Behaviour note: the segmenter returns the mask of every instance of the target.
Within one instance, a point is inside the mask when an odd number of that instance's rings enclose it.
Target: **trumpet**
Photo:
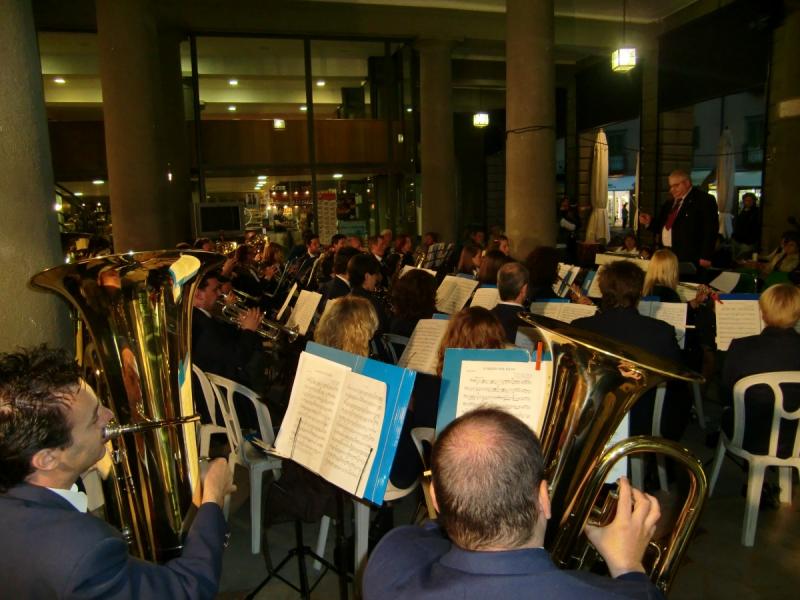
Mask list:
[[[285,333],[289,342],[294,342],[300,334],[298,327],[288,327],[263,315],[258,327],[255,332],[264,338],[274,341],[278,339],[282,333]],[[248,308],[238,301],[229,304],[224,302],[224,300],[218,300],[217,303],[220,307],[220,314],[223,320],[234,325],[238,325]]]

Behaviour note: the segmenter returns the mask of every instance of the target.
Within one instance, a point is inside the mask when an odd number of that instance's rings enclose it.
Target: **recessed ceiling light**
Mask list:
[[[102,185],[106,182],[104,180],[100,179],[96,179],[91,182],[95,185]]]
[[[284,119],[273,119],[273,126],[275,130],[282,130],[286,128],[286,123]]]
[[[55,77],[53,80],[53,82],[59,85],[64,85],[66,82],[65,78],[61,77]]]
[[[319,87],[323,87],[326,85],[326,81],[321,79],[316,81],[316,86]]]
[[[407,107],[405,111],[410,113],[414,110],[413,109],[412,107]]]
[[[236,105],[229,105],[227,108],[227,110],[231,112],[235,112],[237,109]]]
[[[265,175],[258,175],[257,177],[258,181],[265,181],[269,178]]]
[[[228,80],[228,82],[230,86],[238,86],[239,82],[238,79],[233,78]]]
[[[77,197],[83,196],[83,192],[76,192],[73,194]]]
[[[334,179],[340,179],[344,176],[340,173],[334,173],[333,176]]]
[[[308,109],[306,105],[301,105],[299,108],[300,111],[307,111]]]

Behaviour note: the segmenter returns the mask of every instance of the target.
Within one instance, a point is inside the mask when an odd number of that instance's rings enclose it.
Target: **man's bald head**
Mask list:
[[[432,461],[433,483],[442,525],[454,543],[467,550],[511,549],[527,544],[533,535],[538,512],[537,499],[542,478],[543,464],[539,442],[532,430],[521,421],[507,413],[494,409],[479,409],[466,414],[452,422],[439,436],[433,450]]]

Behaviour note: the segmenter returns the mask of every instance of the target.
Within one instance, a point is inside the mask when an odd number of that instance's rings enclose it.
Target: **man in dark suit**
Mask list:
[[[800,371],[800,335],[794,330],[800,315],[800,289],[790,284],[778,284],[770,287],[758,298],[765,327],[760,334],[732,340],[725,357],[722,375],[723,402],[731,404],[734,384],[739,380],[750,375],[783,371]],[[757,386],[749,389],[745,397],[745,430],[743,442],[744,449],[757,454],[767,454],[773,413],[774,399],[772,392],[765,386]],[[779,428],[778,457],[789,457],[792,453],[797,422],[783,420]],[[800,405],[800,386],[792,383],[783,386],[785,410],[796,410]],[[734,411],[730,405],[722,414],[721,427],[728,437],[732,439]]]
[[[607,265],[598,275],[602,295],[600,310],[593,316],[574,320],[571,325],[594,332],[626,344],[637,346],[650,353],[678,363],[683,361],[676,337],[674,327],[662,321],[641,315],[636,308],[642,294],[645,273],[634,263],[627,261],[616,261]],[[681,385],[669,387],[661,424],[662,435],[671,439],[679,439],[688,421],[691,400]],[[633,407],[630,414],[630,435],[651,434],[655,392],[651,391],[640,399]]]
[[[640,213],[639,221],[659,237],[662,246],[671,248],[681,262],[691,262],[706,268],[710,267],[719,229],[718,210],[716,201],[711,195],[692,185],[688,172],[681,170],[676,170],[669,174],[669,187],[673,200],[665,202],[655,220],[649,213]]]
[[[364,599],[465,600],[548,598],[571,600],[626,598],[664,598],[658,589],[647,579],[641,560],[661,513],[656,499],[630,487],[626,479],[620,479],[620,495],[615,519],[606,527],[585,526],[587,536],[603,557],[613,578],[592,574],[558,569],[542,547],[551,507],[538,438],[522,421],[498,409],[477,409],[455,420],[440,434],[433,448],[431,498],[439,516],[439,525],[399,527],[389,532],[373,551],[364,574]]]
[[[326,302],[346,295],[350,293],[350,284],[348,278],[347,267],[350,259],[354,256],[360,254],[360,250],[346,246],[339,249],[334,256],[333,269],[333,277],[327,282],[321,286],[320,291],[323,297],[319,306],[319,311],[323,313]]]
[[[498,272],[497,282],[500,301],[491,311],[501,323],[506,333],[506,339],[511,344],[515,343],[517,331],[521,322],[517,316],[524,308],[523,303],[527,297],[529,277],[528,270],[518,262],[511,262],[502,266]]]
[[[80,379],[77,366],[64,352],[41,348],[0,355],[0,529],[3,533],[0,555],[0,578],[3,597],[32,599],[67,598],[106,598],[214,598],[218,588],[227,529],[221,508],[226,494],[233,490],[231,474],[223,458],[213,462],[203,482],[202,500],[180,557],[160,566],[129,557],[127,543],[119,532],[96,517],[86,514],[87,498],[75,485],[80,475],[105,455],[104,429],[113,415],[100,403],[91,388]]]

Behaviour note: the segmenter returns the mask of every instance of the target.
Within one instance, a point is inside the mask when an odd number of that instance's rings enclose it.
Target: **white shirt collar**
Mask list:
[[[69,490],[53,488],[46,488],[57,494],[69,502],[78,512],[86,513],[88,508],[88,498],[86,494],[78,490],[77,484],[73,484]]]
[[[206,310],[200,307],[195,306],[194,308],[195,308],[200,311],[208,317],[211,318],[213,318],[211,314]]]
[[[335,276],[344,282],[350,287],[349,280],[339,274],[335,274],[337,275]]]
[[[499,301],[498,304],[509,305],[514,306],[518,306],[522,307],[523,305],[516,302],[510,301]]]

